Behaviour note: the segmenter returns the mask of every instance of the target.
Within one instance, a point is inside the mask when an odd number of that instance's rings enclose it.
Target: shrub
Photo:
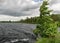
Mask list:
[[[38,20],[38,24],[39,23],[34,31],[34,32],[37,36],[40,35],[42,37],[55,37],[55,36],[57,32],[57,26],[58,28],[57,23],[58,22],[53,22],[55,21],[51,18],[50,14],[51,10],[48,9],[47,4],[48,6],[48,1],[43,1],[43,2],[40,8],[40,19]]]
[[[55,37],[53,38],[37,38],[37,39],[36,43],[60,43],[60,33],[57,33]]]
[[[60,22],[58,22],[58,26],[60,27]]]
[[[37,39],[36,43],[60,43],[60,38],[40,38],[38,39]]]

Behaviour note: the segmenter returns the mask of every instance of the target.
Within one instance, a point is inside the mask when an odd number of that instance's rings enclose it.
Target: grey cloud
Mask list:
[[[60,11],[53,11],[53,14],[60,14]]]
[[[52,0],[50,1],[50,5],[51,5],[55,4],[60,3],[60,0]]]
[[[37,5],[31,5],[25,6],[23,9],[22,7],[22,11],[26,11],[33,10],[39,8],[40,4],[35,4]]]
[[[30,3],[32,2],[28,2],[25,0],[21,0],[21,2],[20,6],[15,6],[15,10],[14,8],[8,8],[9,6],[0,5],[1,9],[0,7],[0,14],[12,16],[28,16],[32,14],[27,12],[31,12],[29,11],[39,8],[40,4],[41,3],[35,4]],[[26,3],[25,7],[24,5],[23,7],[23,3]],[[16,3],[17,3],[17,2],[16,1]]]
[[[52,5],[56,3],[56,1],[55,0],[51,0],[50,5]]]
[[[12,16],[26,16],[30,15],[22,12],[18,12],[10,10],[3,9],[5,10],[0,9],[0,14]]]
[[[50,2],[50,8],[52,8],[53,9],[53,13],[57,13],[57,14],[60,14],[60,9],[59,6],[57,4],[60,4],[60,0],[51,0],[51,2]],[[59,10],[54,10],[58,8]],[[57,6],[57,8],[55,8]],[[53,5],[56,5],[56,6]],[[52,7],[53,7],[53,8]],[[55,9],[54,9],[55,8]]]

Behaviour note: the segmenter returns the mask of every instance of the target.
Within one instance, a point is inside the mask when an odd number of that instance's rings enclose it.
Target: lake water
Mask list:
[[[17,23],[0,23],[0,35],[4,35],[4,36],[12,38],[25,39],[29,39],[29,43],[34,43],[35,41],[36,36],[33,34],[33,31],[36,27],[37,26],[33,24],[29,24]],[[5,40],[4,38],[3,40]]]
[[[36,36],[33,34],[33,30],[36,28],[36,24],[30,24],[18,23],[0,23],[0,35],[5,35],[7,37],[14,38],[15,37],[25,39],[29,39],[29,43],[34,43],[35,41]],[[58,28],[58,31],[60,31],[60,28]]]

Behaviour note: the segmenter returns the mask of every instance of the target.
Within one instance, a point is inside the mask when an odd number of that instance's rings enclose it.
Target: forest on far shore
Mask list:
[[[29,18],[27,17],[26,19],[22,19],[18,21],[10,21],[12,20],[6,21],[0,21],[0,23],[25,23],[34,24],[38,24],[39,22],[38,21],[39,17],[33,17]],[[60,14],[53,14],[52,13],[51,18],[53,18],[54,21],[56,21],[60,22]]]
[[[17,22],[23,23],[34,24],[39,24],[38,19],[40,18],[38,17],[34,17],[28,18],[28,16],[25,20],[21,19],[21,20]],[[60,14],[52,14],[51,17],[53,20],[58,22],[59,28],[60,26]]]
[[[38,21],[39,17],[34,17],[28,18],[28,17],[24,20],[22,19],[18,22],[23,23],[27,23],[36,24],[40,23]],[[54,21],[56,21],[60,22],[60,14],[52,14],[51,17]]]
[[[6,21],[0,21],[0,23],[23,23],[34,24],[39,24],[38,19],[40,18],[38,17],[33,17],[29,18],[27,17],[26,19],[22,19],[18,21],[10,21],[12,20]],[[54,21],[57,21],[59,26],[60,26],[60,14],[52,14],[51,17]]]

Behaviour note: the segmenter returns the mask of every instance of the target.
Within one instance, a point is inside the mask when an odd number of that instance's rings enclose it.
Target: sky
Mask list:
[[[42,3],[42,0],[0,0],[0,21],[7,21],[12,20],[10,21],[15,21],[23,19],[26,19],[26,17],[30,17],[28,18],[32,17],[39,16],[40,12],[39,13],[39,8]],[[53,10],[53,13],[60,13],[60,0],[55,0],[57,1],[53,0],[49,0],[49,5],[50,7],[49,8]]]

